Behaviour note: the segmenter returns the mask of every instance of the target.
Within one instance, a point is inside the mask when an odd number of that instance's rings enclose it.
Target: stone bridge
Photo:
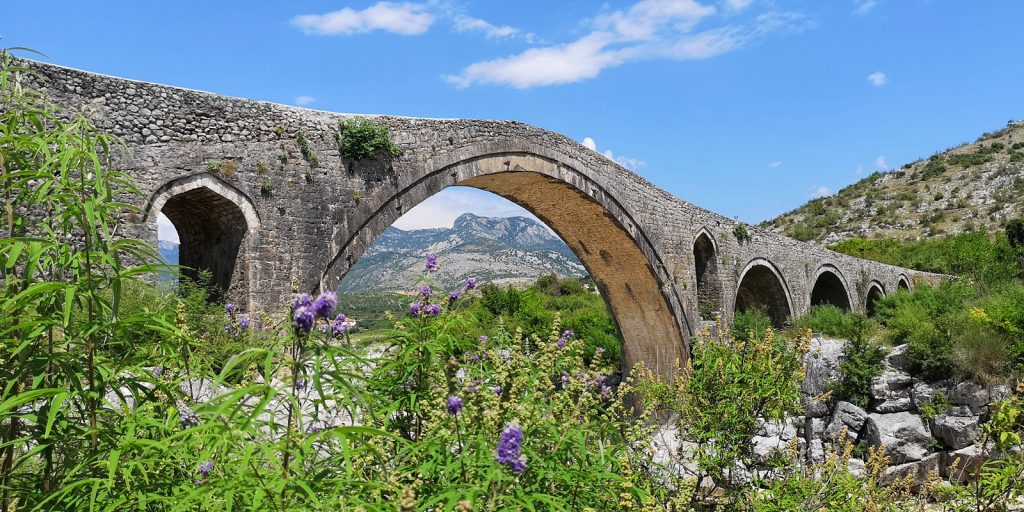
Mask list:
[[[134,176],[143,195],[138,199],[139,213],[125,219],[124,233],[156,243],[156,217],[161,210],[175,225],[181,240],[180,264],[210,271],[216,283],[234,300],[253,311],[282,310],[293,292],[333,289],[372,242],[402,214],[449,185],[471,186],[501,195],[533,212],[564,239],[592,274],[620,329],[626,368],[640,360],[659,372],[670,371],[675,360],[689,355],[688,340],[701,326],[700,312],[718,311],[727,321],[737,309],[764,307],[777,325],[815,305],[827,302],[848,310],[872,312],[876,299],[938,276],[855,258],[749,227],[749,237],[737,237],[737,221],[680,200],[605,157],[561,135],[517,122],[350,115],[311,110],[110,77],[46,64],[26,62],[37,74],[27,79],[62,108],[81,113],[127,144],[116,157],[121,168]],[[352,161],[342,157],[337,135],[340,121],[364,118],[388,127],[401,155]]]

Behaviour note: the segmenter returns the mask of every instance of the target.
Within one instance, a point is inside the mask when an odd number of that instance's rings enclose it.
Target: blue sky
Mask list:
[[[1008,120],[1024,118],[1024,38],[1020,38],[1024,2],[1013,0],[960,1],[946,0],[649,0],[610,2],[504,2],[428,0],[409,2],[341,1],[277,2],[45,2],[4,2],[0,27],[2,46],[27,46],[47,53],[51,62],[98,72],[237,96],[340,112],[519,120],[558,131],[616,159],[676,196],[726,215],[755,223],[797,207],[811,197],[832,192],[874,171],[889,169],[1003,127]],[[434,204],[435,213],[416,215],[418,224],[440,223],[462,212],[441,207],[456,203],[483,213],[515,211],[478,192],[464,190]]]

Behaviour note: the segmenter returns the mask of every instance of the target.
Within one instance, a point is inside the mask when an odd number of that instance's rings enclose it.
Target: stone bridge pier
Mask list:
[[[333,289],[373,241],[403,213],[452,184],[475,187],[501,195],[531,211],[563,238],[588,269],[613,315],[623,341],[624,367],[642,361],[661,374],[671,372],[675,361],[689,356],[689,338],[701,328],[702,314],[730,320],[736,310],[762,307],[778,325],[820,303],[872,314],[877,299],[921,282],[938,282],[942,277],[842,255],[813,245],[750,228],[748,237],[736,237],[738,222],[680,200],[610,160],[561,135],[517,122],[365,116],[309,110],[105,76],[26,60],[35,74],[27,80],[67,111],[82,113],[104,130],[119,136],[127,146],[116,156],[120,168],[133,176],[143,195],[136,200],[140,210],[124,220],[126,233],[156,243],[156,215],[162,211],[175,225],[181,239],[180,264],[210,272],[215,286],[250,311],[283,311],[293,293]],[[402,153],[357,161],[345,158],[339,145],[339,122],[361,118],[386,126]]]

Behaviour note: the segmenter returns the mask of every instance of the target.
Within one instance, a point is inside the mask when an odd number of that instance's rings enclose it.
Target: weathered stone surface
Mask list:
[[[1000,400],[1009,394],[1009,387],[1005,385],[987,387],[980,384],[968,381],[964,381],[956,384],[951,387],[948,392],[948,397],[951,403],[955,405],[968,407],[973,414],[980,414],[986,412],[989,404]]]
[[[766,420],[762,418],[758,418],[758,430],[756,435],[764,437],[778,437],[784,442],[793,439],[797,433],[797,428],[798,418],[793,417],[782,420]]]
[[[911,489],[916,490],[926,483],[932,471],[937,477],[939,467],[940,453],[934,453],[921,460],[893,466],[884,471],[880,478],[880,483],[884,485],[891,485],[896,482],[901,482],[905,479],[909,478],[911,482]]]
[[[824,443],[819,439],[814,439],[809,442],[807,448],[807,458],[809,463],[816,464],[824,463],[825,455]]]
[[[886,369],[880,375],[873,378],[871,384],[872,408],[881,413],[890,413],[908,411],[914,406],[911,400],[911,387],[913,383],[913,379],[908,373],[894,369]]]
[[[825,430],[825,439],[838,441],[844,429],[847,431],[846,438],[852,443],[856,443],[867,419],[867,412],[852,403],[844,401],[837,403],[831,422]]]
[[[892,348],[888,353],[883,360],[884,365],[891,368],[903,371],[908,371],[910,363],[909,350],[909,344],[902,344]]]
[[[845,341],[816,337],[811,342],[805,361],[805,378],[802,387],[805,415],[810,418],[820,418],[826,416],[829,411],[828,401],[817,398],[828,391],[830,383],[835,382],[839,377],[839,366],[845,354]]]
[[[869,414],[866,421],[864,437],[872,445],[876,446],[883,445],[891,459],[891,463],[898,464],[922,460],[928,452],[931,445],[932,438],[929,429],[924,423],[920,416],[907,412],[900,412],[888,414]]]
[[[933,435],[954,450],[966,447],[973,444],[981,434],[978,418],[971,416],[951,416],[942,414],[935,417],[931,423],[931,431]]]
[[[991,448],[984,450],[978,445],[972,445],[957,450],[944,452],[941,461],[941,475],[955,482],[964,482],[972,480],[981,468],[984,463],[992,457]]]
[[[616,317],[623,343],[624,368],[641,361],[654,371],[667,375],[688,353],[688,340],[699,329],[698,296],[714,298],[728,323],[734,306],[767,307],[776,323],[808,311],[815,284],[823,278],[831,283],[830,296],[848,297],[854,310],[864,310],[868,282],[888,291],[920,279],[939,283],[946,277],[858,259],[751,227],[749,241],[732,235],[739,222],[682,201],[598,153],[561,135],[517,122],[348,115],[303,109],[109,77],[35,62],[19,62],[35,71],[24,83],[45,93],[53,105],[84,114],[101,129],[121,138],[127,147],[113,156],[118,166],[137,181],[141,213],[125,219],[123,234],[156,244],[156,215],[166,213],[182,237],[181,264],[211,270],[215,284],[248,313],[276,313],[294,291],[333,290],[370,244],[410,208],[450,185],[464,185],[495,192],[530,209],[560,235],[588,269]],[[355,162],[341,156],[335,136],[339,122],[366,118],[386,127],[402,151],[392,158],[379,155]],[[714,255],[699,263],[716,272],[716,292],[702,294],[693,248],[699,236],[708,236]]]

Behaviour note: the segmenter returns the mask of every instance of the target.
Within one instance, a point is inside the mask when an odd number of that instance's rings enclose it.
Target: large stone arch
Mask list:
[[[911,286],[910,281],[905,274],[900,274],[897,279],[897,291],[901,290],[911,291]]]
[[[719,254],[717,242],[707,229],[701,228],[695,237],[692,245],[694,261],[695,281],[698,312],[708,308],[715,312],[721,312],[722,302],[722,283],[719,265]]]
[[[157,215],[162,212],[174,225],[180,239],[179,258],[183,276],[195,279],[199,272],[210,272],[212,296],[217,299],[229,294],[245,306],[248,299],[249,286],[247,282],[249,259],[245,257],[247,239],[260,228],[260,217],[252,202],[246,195],[230,185],[208,174],[198,174],[170,181],[157,189],[150,197],[143,211],[146,224],[155,235]]]
[[[744,268],[739,277],[734,308],[735,312],[751,309],[763,309],[768,315],[776,327],[782,327],[793,314],[793,304],[789,288],[784,277],[777,267],[770,261],[764,258],[754,258]]]
[[[335,254],[321,276],[320,289],[333,289],[370,244],[401,215],[423,200],[452,185],[475,187],[500,195],[522,206],[542,220],[564,240],[588,270],[609,307],[623,341],[623,369],[642,361],[654,371],[668,376],[676,362],[689,356],[688,337],[692,332],[682,303],[655,247],[629,212],[602,183],[567,164],[568,158],[538,149],[534,151],[496,151],[484,145],[478,155],[448,163],[442,161],[433,163],[433,170],[387,198],[357,226],[349,227],[350,237],[337,241]]]
[[[865,298],[864,310],[867,316],[872,317],[876,315],[876,302],[885,296],[884,288],[881,283],[876,280],[868,283],[867,292]]]
[[[813,283],[809,299],[810,307],[829,304],[848,312],[852,310],[853,301],[850,294],[848,283],[840,270],[833,265],[824,264],[817,269],[811,282]]]

